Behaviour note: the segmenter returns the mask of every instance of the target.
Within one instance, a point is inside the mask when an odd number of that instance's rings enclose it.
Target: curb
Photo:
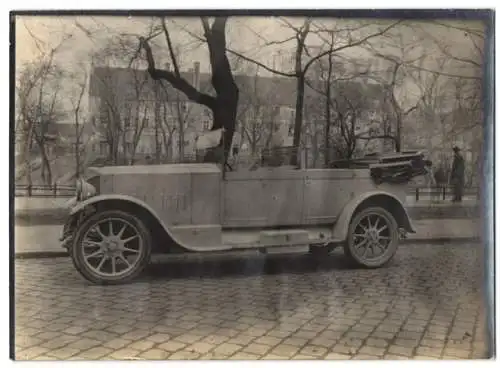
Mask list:
[[[47,251],[42,251],[38,252],[24,252],[15,254],[15,259],[32,259],[53,258],[65,258],[69,257],[69,256],[68,252],[60,251],[51,251],[53,252]]]
[[[427,238],[403,239],[400,244],[401,245],[420,244],[425,243],[429,244],[444,243],[451,244],[472,242],[476,242],[480,241],[480,237],[474,236],[467,237],[457,237],[459,238],[445,237]],[[35,252],[23,252],[14,254],[16,260],[32,259],[55,258],[65,258],[69,257],[68,252],[62,251],[39,251]],[[199,254],[204,254],[200,252]]]
[[[481,236],[466,236],[462,237],[444,237],[422,238],[407,238],[402,240],[400,244],[402,245],[413,244],[418,243],[416,244],[425,243],[429,244],[440,243],[454,243],[473,242],[477,242],[481,240]]]

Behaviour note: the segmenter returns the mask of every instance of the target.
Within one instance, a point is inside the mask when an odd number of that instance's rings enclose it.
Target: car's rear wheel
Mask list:
[[[107,210],[92,215],[80,226],[75,235],[73,244],[70,252],[74,265],[84,278],[96,284],[123,284],[131,281],[141,274],[150,261],[151,251],[151,235],[140,219],[128,213],[117,210]]]
[[[358,266],[373,268],[381,267],[391,261],[397,250],[399,243],[398,225],[393,215],[386,210],[380,207],[371,207],[362,210],[354,216],[349,226],[348,237],[347,241],[344,246],[344,252],[347,257]]]

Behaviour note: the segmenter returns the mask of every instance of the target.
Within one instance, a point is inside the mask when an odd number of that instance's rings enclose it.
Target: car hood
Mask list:
[[[101,176],[106,175],[114,175],[147,174],[180,174],[203,173],[220,173],[221,171],[219,167],[215,164],[205,163],[196,163],[192,164],[174,164],[152,165],[117,166],[91,167],[89,169],[89,173]]]

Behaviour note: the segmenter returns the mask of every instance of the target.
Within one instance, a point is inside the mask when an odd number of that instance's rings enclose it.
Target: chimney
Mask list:
[[[195,88],[199,89],[200,87],[200,62],[194,62],[194,77],[193,83],[195,87]]]

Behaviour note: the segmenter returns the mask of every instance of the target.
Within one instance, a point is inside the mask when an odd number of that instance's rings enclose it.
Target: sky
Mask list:
[[[147,34],[152,21],[151,17],[101,16],[18,16],[16,24],[16,60],[19,65],[32,60],[39,52],[40,45],[45,52],[61,42],[64,37],[71,35],[64,43],[57,57],[58,61],[70,67],[82,61],[89,61],[90,55],[100,49],[115,35],[125,33],[138,36]],[[293,32],[282,22],[273,17],[234,17],[229,19],[226,33],[228,38],[228,47],[264,62],[272,66],[272,56],[281,50],[285,51],[293,49],[294,41],[272,46],[262,47],[264,42],[282,41],[293,36]],[[183,27],[200,36],[202,27],[199,18],[174,17],[168,20],[169,27],[175,46],[182,48],[182,59],[189,60],[204,60],[207,56],[207,49],[203,47],[184,31]],[[448,30],[443,27],[435,27],[432,31],[434,36],[449,42],[453,47],[466,53],[470,45],[463,36],[463,32]],[[323,24],[336,24],[340,27],[344,27],[347,21],[326,19],[316,19]],[[155,50],[166,48],[162,34],[155,40],[162,45]],[[308,44],[319,44],[319,40],[313,36],[309,36]],[[295,25],[301,25],[302,19],[298,18],[289,20]],[[391,20],[381,21],[384,26],[390,24]],[[468,22],[468,26],[478,27],[477,23]],[[413,37],[408,31],[404,31],[407,37]],[[366,20],[372,24],[375,20]],[[91,35],[87,35],[86,31],[90,31]],[[207,67],[205,62],[201,67]]]
[[[55,56],[55,62],[60,65],[67,71],[79,73],[83,69],[89,71],[92,57],[121,34],[131,35],[135,43],[136,37],[147,35],[152,24],[160,25],[158,19],[154,20],[150,17],[126,16],[17,16],[16,21],[16,68],[22,68],[24,64],[32,62],[41,54],[47,54],[51,49],[60,44],[58,51]],[[290,73],[292,66],[280,62],[280,56],[291,58],[295,44],[293,38],[294,33],[283,21],[273,17],[231,17],[228,22],[226,33],[228,47],[269,66]],[[201,23],[198,17],[188,18],[172,17],[167,22],[175,48],[181,51],[178,55],[179,63],[182,69],[190,69],[195,61],[201,61],[201,72],[209,72],[208,53],[206,46],[198,41],[191,34],[202,35]],[[454,53],[465,57],[470,55],[473,50],[472,44],[462,31],[445,27],[429,25],[424,22],[419,24],[434,37],[449,45]],[[393,30],[395,43],[400,37],[406,43],[417,43],[417,52],[426,56],[427,67],[432,69],[433,57],[437,52],[430,39],[423,42],[416,40],[414,31],[399,26]],[[163,65],[169,61],[164,35],[160,34],[154,41],[152,45],[157,65]],[[363,35],[371,33],[394,22],[390,20],[376,20],[354,20],[369,25],[361,31]],[[315,19],[316,24],[321,24],[343,28],[354,25],[353,21],[334,19]],[[350,57],[365,59],[367,52],[359,48],[350,48],[346,54]],[[482,26],[476,22],[447,22],[455,26],[465,26],[476,29]],[[311,35],[308,39],[308,44],[318,46],[322,44],[318,37]],[[113,62],[113,66],[127,67],[129,60],[118,59]],[[294,26],[301,25],[304,20],[300,18],[286,18]],[[412,95],[411,86],[407,86],[405,92]],[[247,64],[241,72],[250,69]],[[393,47],[390,47],[395,53],[400,52]],[[353,37],[361,37],[359,32]],[[261,67],[259,73],[265,75]],[[264,45],[273,42],[277,43],[273,45]],[[380,48],[380,42],[375,45]],[[69,84],[75,84],[72,79]],[[142,63],[141,68],[147,67]]]

